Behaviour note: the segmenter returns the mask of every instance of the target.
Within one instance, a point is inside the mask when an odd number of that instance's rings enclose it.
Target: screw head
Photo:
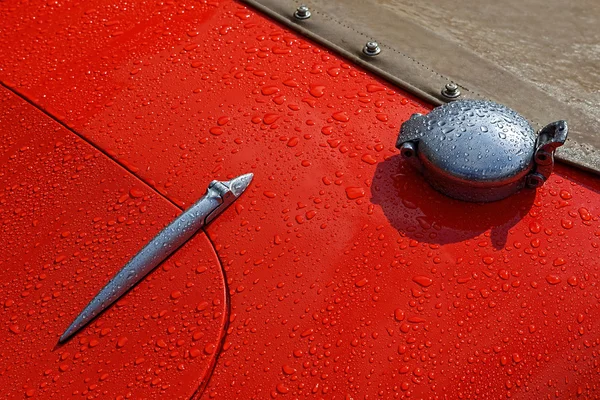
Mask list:
[[[444,97],[451,98],[455,98],[459,97],[461,93],[459,88],[457,84],[451,82],[446,84],[441,93]]]
[[[296,10],[294,14],[294,17],[301,20],[310,18],[311,17],[311,13],[309,9],[306,5],[300,5]]]
[[[370,56],[374,56],[378,55],[381,51],[381,49],[376,41],[370,41],[365,44],[365,45],[363,49],[363,53],[366,55]]]

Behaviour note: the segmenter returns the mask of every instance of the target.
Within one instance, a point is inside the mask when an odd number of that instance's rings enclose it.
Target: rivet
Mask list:
[[[409,141],[402,144],[400,148],[401,155],[406,158],[408,158],[412,157],[416,155],[416,149],[415,144]]]
[[[553,164],[553,155],[547,152],[548,151],[538,150],[535,155],[535,160],[538,165],[549,165]]]
[[[541,187],[545,181],[545,177],[539,173],[535,172],[527,176],[526,181],[526,186],[530,188],[534,188]]]
[[[300,5],[296,10],[294,14],[294,18],[302,20],[307,19],[311,17],[311,13],[309,9],[306,5]]]
[[[378,55],[381,51],[381,49],[376,41],[370,41],[365,44],[365,45],[363,49],[363,53],[368,56],[374,56]]]
[[[444,97],[451,98],[455,98],[459,97],[461,93],[459,88],[457,84],[450,82],[445,85],[441,93]]]

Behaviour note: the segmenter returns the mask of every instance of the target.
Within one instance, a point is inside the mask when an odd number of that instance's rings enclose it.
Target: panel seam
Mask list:
[[[143,183],[155,193],[182,212],[183,208],[178,205],[154,187],[146,180],[129,169],[117,159],[85,136],[79,133],[49,112],[15,89],[9,86],[4,82],[0,80],[0,86],[6,89],[19,98],[32,106],[40,112],[48,117],[73,134],[93,148],[101,153],[124,170],[133,177]]]
[[[219,339],[213,360],[207,373],[194,392],[191,398],[200,398],[208,385],[216,367],[227,337],[227,331],[229,327],[231,311],[231,301],[226,272],[223,263],[214,243],[208,232],[204,227],[200,231],[204,233],[211,246],[216,258],[223,277],[223,286],[225,302],[225,316],[222,336]],[[70,127],[47,111],[19,92],[0,81],[0,86],[6,89],[11,93],[32,106],[37,110],[67,130],[81,140],[105,156],[115,164],[137,180],[140,181],[155,193],[182,212],[183,208],[178,205],[157,190],[145,180],[130,170],[109,154],[90,140]]]

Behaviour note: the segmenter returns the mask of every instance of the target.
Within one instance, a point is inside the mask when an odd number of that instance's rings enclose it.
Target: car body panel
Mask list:
[[[228,312],[221,266],[210,242],[202,231],[107,312],[98,317],[74,338],[63,345],[58,344],[59,336],[92,297],[126,261],[179,212],[175,206],[83,140],[8,90],[0,88],[1,147],[0,152],[0,217],[2,222],[0,236],[0,317],[2,349],[0,355],[0,393],[3,398],[49,398],[84,397],[137,398],[149,397],[190,398],[212,370],[222,341]]]
[[[32,2],[0,14],[9,18],[1,36],[18,44],[11,52],[2,49],[0,80],[69,126],[182,209],[201,196],[209,181],[254,172],[254,182],[234,206],[205,229],[223,265],[231,308],[223,346],[207,386],[196,391],[195,398],[240,399],[287,398],[359,399],[368,398],[487,398],[598,395],[599,248],[600,185],[594,176],[560,164],[545,186],[492,204],[471,204],[449,199],[431,189],[399,156],[394,146],[401,123],[415,112],[427,113],[431,106],[358,69],[331,52],[313,44],[234,1],[142,4],[97,0],[84,5]],[[133,396],[157,398],[165,394],[139,384]]]

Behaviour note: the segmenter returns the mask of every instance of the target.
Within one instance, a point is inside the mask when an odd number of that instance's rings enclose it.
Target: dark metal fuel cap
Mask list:
[[[426,115],[415,114],[402,125],[396,146],[404,157],[420,170],[431,185],[437,190],[451,197],[472,202],[490,202],[507,197],[525,187],[534,188],[542,185],[552,172],[554,161],[554,150],[565,142],[568,131],[566,121],[553,122],[539,131],[537,136],[528,122],[516,112],[502,105],[490,101],[472,100],[462,100],[439,106]]]

